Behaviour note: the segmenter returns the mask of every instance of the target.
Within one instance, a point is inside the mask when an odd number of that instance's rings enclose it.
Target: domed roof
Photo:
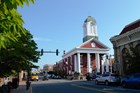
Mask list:
[[[92,21],[92,22],[96,23],[96,21],[92,16],[88,16],[88,18],[84,21],[85,23],[88,22]]]

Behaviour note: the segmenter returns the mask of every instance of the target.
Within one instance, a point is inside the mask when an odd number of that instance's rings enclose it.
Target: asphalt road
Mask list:
[[[126,89],[122,88],[119,86],[111,86],[99,85],[95,85],[94,81],[74,81],[76,80],[69,81],[71,80],[53,79],[55,80],[51,79],[53,80],[43,81],[38,81],[32,82],[32,93],[135,93],[133,92],[138,93],[140,93],[140,90],[136,89]]]

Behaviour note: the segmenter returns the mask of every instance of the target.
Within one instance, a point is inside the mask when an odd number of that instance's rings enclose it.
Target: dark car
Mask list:
[[[91,73],[87,73],[86,77],[87,81],[93,80],[93,74]]]
[[[44,75],[42,78],[43,82],[45,80],[48,80],[48,76]]]
[[[121,80],[121,84],[123,88],[130,87],[135,87],[140,88],[140,73],[136,73],[132,74],[122,78]]]
[[[100,76],[102,74],[100,73],[87,73],[86,77],[87,81],[93,80]]]

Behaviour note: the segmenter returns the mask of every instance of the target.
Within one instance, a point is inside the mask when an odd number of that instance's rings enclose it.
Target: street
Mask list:
[[[94,81],[84,81],[86,80],[81,81],[77,81],[73,80],[74,81],[59,79],[51,79],[53,80],[43,81],[36,81],[32,82],[32,93],[131,93],[135,92],[136,93],[140,93],[140,90],[136,89],[126,89],[122,88],[119,86],[111,86],[99,85],[95,85]]]

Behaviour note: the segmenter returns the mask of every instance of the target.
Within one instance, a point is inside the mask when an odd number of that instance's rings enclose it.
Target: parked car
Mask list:
[[[57,76],[53,76],[53,79],[61,79],[62,77],[58,75]]]
[[[97,79],[96,78],[101,76],[101,73],[97,73],[99,72],[96,73],[93,75],[93,79]]]
[[[140,73],[134,73],[132,74],[122,78],[121,80],[121,84],[123,88],[130,87],[136,87],[140,88]]]
[[[87,81],[93,80],[93,76],[94,77],[92,73],[87,73],[86,77]]]
[[[36,74],[32,74],[31,76],[31,80],[34,81],[38,81],[39,80],[39,76]]]
[[[4,80],[4,84],[7,85],[9,83],[7,82],[11,82],[10,81],[9,77],[4,77],[3,80]]]
[[[106,73],[104,74],[103,74],[95,79],[95,84],[104,83],[106,85],[108,85],[112,83],[119,84],[120,82],[120,78],[118,74],[112,73]]]
[[[101,73],[87,73],[86,78],[88,81],[95,79],[101,75]]]
[[[45,80],[49,80],[48,76],[44,75],[42,78],[43,82]]]

